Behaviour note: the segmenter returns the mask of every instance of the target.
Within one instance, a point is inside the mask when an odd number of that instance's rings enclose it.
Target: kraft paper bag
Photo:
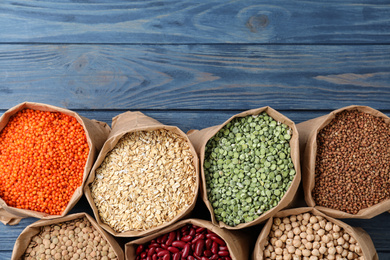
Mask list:
[[[321,216],[325,218],[334,224],[336,224],[345,230],[348,234],[354,238],[360,246],[362,250],[363,257],[367,260],[378,260],[379,258],[373,243],[370,237],[362,228],[356,227],[352,227],[345,223],[339,220],[333,218],[326,215],[314,208],[308,207],[304,207],[302,208],[296,208],[284,210],[279,212],[268,220],[262,230],[256,242],[254,250],[252,256],[252,260],[261,260],[265,259],[264,254],[264,247],[268,238],[273,222],[274,218],[280,218],[307,213],[307,212],[317,216]]]
[[[68,215],[64,217],[48,220],[39,220],[31,224],[24,229],[19,236],[15,242],[13,250],[11,260],[17,260],[21,259],[24,254],[30,243],[32,238],[36,235],[40,233],[42,227],[51,225],[56,224],[60,224],[68,221],[75,220],[81,218],[86,217],[96,230],[97,230],[113,249],[116,255],[118,260],[124,260],[124,253],[122,248],[115,239],[101,228],[91,216],[86,213],[82,212]]]
[[[70,110],[46,104],[28,102],[24,102],[6,111],[0,118],[0,131],[5,127],[12,116],[19,111],[25,109],[29,109],[52,112],[59,112],[74,117],[84,128],[89,148],[89,152],[83,175],[83,184],[77,188],[74,193],[66,208],[61,215],[50,215],[45,213],[8,206],[0,197],[0,220],[5,224],[10,224],[10,225],[18,223],[21,218],[32,217],[43,219],[48,219],[65,216],[75,205],[79,200],[83,194],[83,187],[97,155],[108,135],[110,131],[109,127],[106,123],[93,120],[81,116],[77,113]]]
[[[352,106],[345,107],[335,110],[328,114],[298,124],[297,127],[300,137],[301,154],[302,180],[305,199],[308,206],[313,207],[330,216],[336,218],[348,218],[369,219],[382,213],[390,209],[390,201],[389,199],[367,208],[362,209],[356,214],[352,214],[338,210],[316,205],[315,201],[312,195],[312,192],[315,186],[315,169],[317,149],[317,135],[321,129],[322,129],[332,121],[338,113],[347,110],[356,110],[370,114],[376,117],[383,118],[390,126],[390,118],[384,114],[370,107],[351,105]]]
[[[188,132],[190,139],[194,146],[199,156],[201,168],[201,181],[202,179],[200,195],[207,207],[211,215],[212,222],[220,227],[233,230],[241,229],[262,223],[279,211],[296,203],[297,203],[297,190],[298,190],[301,178],[300,165],[299,140],[299,135],[295,123],[280,113],[268,106],[256,109],[248,110],[233,116],[220,125],[214,126],[200,130],[191,130]],[[285,194],[280,201],[277,206],[265,212],[257,218],[250,222],[238,224],[239,225],[233,227],[228,225],[221,221],[217,221],[213,212],[213,208],[207,196],[207,190],[204,170],[203,165],[205,158],[205,148],[207,143],[215,134],[232,120],[239,117],[245,117],[249,115],[257,115],[265,111],[266,113],[275,120],[284,124],[290,127],[292,131],[292,136],[289,143],[291,150],[291,157],[296,174],[290,186]]]
[[[200,227],[206,228],[219,236],[225,242],[227,246],[232,260],[242,260],[249,259],[249,251],[250,239],[243,232],[223,229],[213,224],[209,221],[200,219],[190,219],[182,220],[166,228],[148,236],[135,240],[125,244],[125,259],[129,260],[136,259],[136,250],[139,245],[145,244],[158,237],[162,235],[168,234],[172,231],[174,231],[188,224],[191,224]]]
[[[5,225],[17,225],[19,223],[22,218],[17,216],[10,213],[5,210],[0,206],[0,222],[1,222]]]
[[[199,164],[196,152],[186,134],[177,127],[165,125],[152,118],[147,116],[140,112],[133,112],[129,111],[113,117],[112,124],[112,130],[98,156],[87,181],[84,190],[87,199],[93,211],[98,224],[102,226],[109,233],[117,237],[127,237],[146,236],[172,224],[177,221],[190,215],[195,206],[198,194],[200,180],[199,179]],[[164,129],[177,134],[187,140],[193,157],[193,162],[196,172],[196,182],[195,195],[192,203],[185,209],[177,215],[172,220],[161,225],[147,230],[138,231],[136,230],[131,230],[123,232],[117,232],[111,227],[100,219],[98,210],[93,200],[91,193],[90,185],[94,180],[96,176],[96,171],[102,163],[107,155],[124,135],[131,132],[159,130],[157,129]]]

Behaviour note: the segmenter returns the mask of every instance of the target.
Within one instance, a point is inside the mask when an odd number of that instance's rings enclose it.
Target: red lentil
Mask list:
[[[85,131],[75,118],[59,112],[48,112],[29,109],[23,109],[12,116],[6,126],[0,133],[0,196],[9,206],[57,215],[63,212],[70,200],[74,192],[82,183],[84,169],[89,151]]]

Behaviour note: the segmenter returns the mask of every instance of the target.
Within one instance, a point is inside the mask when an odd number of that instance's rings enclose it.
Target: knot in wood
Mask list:
[[[258,29],[261,29],[267,27],[269,23],[269,19],[267,15],[257,15],[259,16],[254,16],[250,17],[246,25],[250,30],[250,31],[254,33],[258,32]]]

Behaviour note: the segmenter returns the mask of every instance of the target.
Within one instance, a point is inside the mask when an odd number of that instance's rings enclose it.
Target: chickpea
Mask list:
[[[302,255],[308,257],[311,255],[311,251],[307,249],[305,249],[302,251]]]
[[[282,222],[280,218],[274,218],[273,223],[275,224],[273,225],[279,226]]]
[[[277,237],[278,238],[282,236],[283,232],[279,229],[277,229],[274,231],[275,237]]]
[[[339,232],[340,231],[340,227],[339,226],[335,224],[334,226],[333,224],[333,231],[335,232]]]
[[[283,246],[283,242],[280,240],[276,240],[275,245],[275,247],[280,248]]]
[[[309,222],[313,224],[318,222],[318,220],[316,216],[311,216],[309,220]]]
[[[290,254],[294,254],[296,249],[295,248],[295,247],[291,245],[287,247],[288,253]]]
[[[326,231],[329,231],[333,229],[333,224],[331,222],[327,222],[325,228]]]
[[[298,239],[294,239],[293,241],[293,245],[295,248],[299,248],[300,244],[301,246],[301,241]]]
[[[313,246],[311,242],[307,242],[306,244],[305,242],[305,248],[309,250],[310,250],[314,247]]]

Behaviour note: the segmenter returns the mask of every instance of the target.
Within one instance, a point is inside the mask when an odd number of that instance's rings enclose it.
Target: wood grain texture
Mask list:
[[[268,105],[278,110],[331,110],[352,104],[367,105],[377,109],[389,109],[390,87],[390,46],[384,45],[354,46],[274,46],[240,45],[120,46],[69,45],[0,45],[0,91],[2,98],[0,109],[7,109],[23,101],[31,101],[54,104],[73,109],[121,109],[140,110],[144,109],[163,110],[244,110]]]
[[[270,2],[251,0],[220,1],[214,0],[208,1],[170,0],[126,1],[120,0],[82,1],[60,0],[43,1],[21,0],[4,0],[0,6],[0,42],[6,43],[21,42],[78,43],[224,43],[351,43],[390,43],[390,6],[386,0],[366,1],[361,0],[329,1],[303,1],[299,0],[289,1],[275,0]]]
[[[2,0],[0,6],[0,115],[13,106],[25,101],[41,102],[74,110],[83,116],[110,124],[113,117],[126,111],[141,111],[165,124],[177,126],[185,132],[220,124],[233,115],[249,109],[270,106],[297,123],[324,115],[335,109],[353,104],[370,106],[390,116],[390,5],[388,0],[374,0],[314,1],[300,0],[282,1],[234,0],[230,1],[148,0],[144,1],[106,0],[89,1],[85,0]],[[390,259],[390,213],[384,213],[370,220],[342,220],[353,226],[360,226],[369,233],[381,259]],[[21,231],[36,219],[28,218],[16,226],[0,226],[0,260],[10,259],[14,243]],[[93,215],[84,195],[70,213],[83,211]],[[210,217],[202,202],[197,204],[194,216],[206,219]],[[256,236],[263,226],[246,230]],[[132,239],[117,239],[122,245]]]

